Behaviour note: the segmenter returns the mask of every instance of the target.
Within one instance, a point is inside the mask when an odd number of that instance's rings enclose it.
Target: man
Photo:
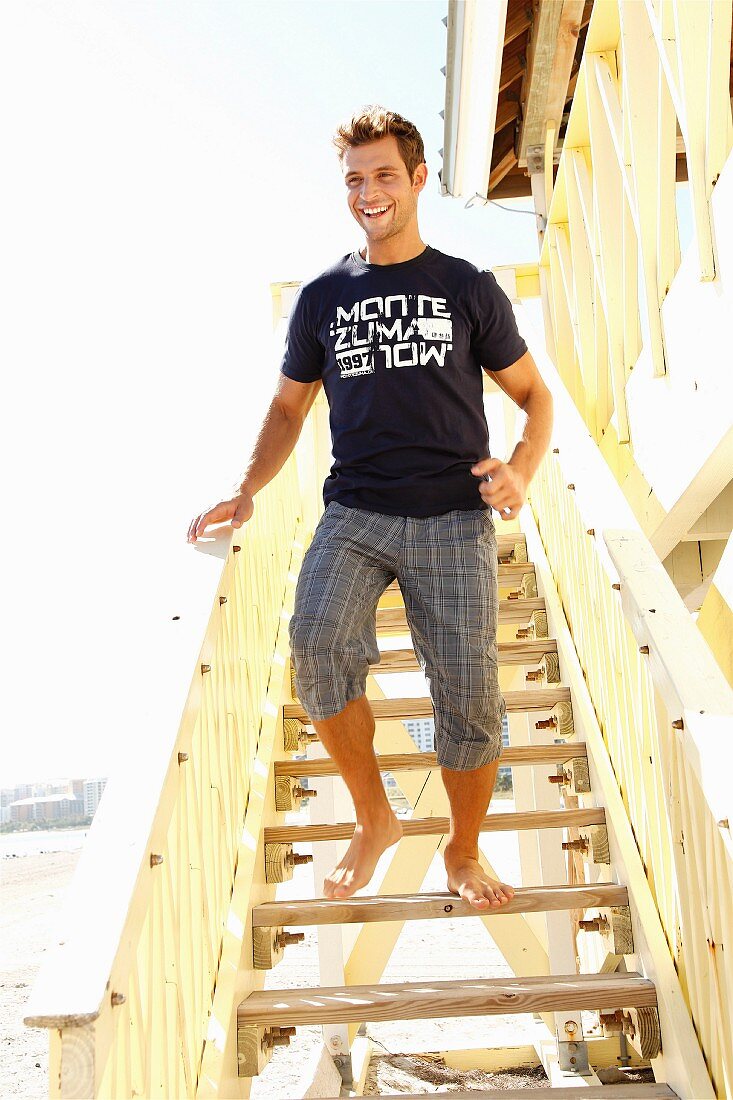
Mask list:
[[[324,486],[325,509],[304,558],[296,589],[290,636],[298,697],[350,790],[356,808],[355,834],[346,855],[323,883],[326,897],[346,898],[370,881],[380,855],[401,837],[402,829],[387,800],[373,747],[374,717],[364,689],[370,665],[380,661],[375,631],[376,602],[395,577],[399,579],[416,654],[429,683],[434,712],[437,757],[451,808],[451,831],[444,851],[449,889],[480,909],[497,908],[512,898],[513,888],[486,875],[478,861],[478,834],[492,795],[501,751],[501,726],[506,707],[497,682],[498,564],[492,506],[506,519],[515,518],[551,437],[552,399],[517,328],[511,304],[490,273],[424,244],[418,229],[417,203],[427,179],[423,142],[413,123],[381,107],[368,107],[334,135],[350,210],[366,237],[364,249],[347,255],[299,288],[292,306],[279,383],[237,495],[192,520],[188,538],[193,542],[209,525],[230,519],[236,528],[252,518],[254,495],[276,475],[291,452],[321,384],[329,400],[334,462]],[[482,367],[527,414],[523,437],[506,463],[490,456],[482,395]]]

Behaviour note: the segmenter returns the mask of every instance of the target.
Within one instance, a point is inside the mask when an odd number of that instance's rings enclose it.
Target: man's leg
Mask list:
[[[327,898],[347,898],[370,881],[382,853],[402,837],[402,827],[391,808],[385,792],[373,747],[375,724],[373,713],[367,697],[363,695],[347,703],[341,713],[326,719],[312,722],[329,755],[336,763],[353,799],[356,812],[356,825],[353,839],[342,860],[326,878],[323,889]]]
[[[299,573],[289,630],[298,696],[320,739],[344,779],[356,806],[356,826],[353,842],[337,867],[327,877],[323,886],[325,897],[346,898],[370,881],[380,854],[402,836],[402,828],[387,801],[373,748],[375,720],[364,690],[370,666],[381,658],[376,636],[376,608],[381,595],[396,575],[393,567],[404,520],[363,510],[347,508],[332,501],[319,522]]]
[[[469,771],[458,771],[442,767],[441,772],[451,807],[451,830],[444,852],[449,889],[467,900],[477,908],[497,908],[514,897],[514,889],[508,885],[493,879],[485,873],[478,861],[478,841],[480,826],[486,814],[494,787],[500,761],[496,760],[479,768]]]
[[[478,837],[493,791],[501,748],[501,724],[506,707],[498,683],[498,565],[495,529],[489,510],[457,510],[422,520],[408,520],[400,582],[415,648],[428,680],[434,710],[437,759],[451,807],[451,830],[444,853],[449,889],[480,909],[500,906],[512,898],[513,888],[489,877],[478,863]]]

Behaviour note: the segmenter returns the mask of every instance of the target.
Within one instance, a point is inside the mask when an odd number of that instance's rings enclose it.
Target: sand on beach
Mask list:
[[[80,854],[78,850],[34,852],[16,857],[6,856],[0,861],[1,890],[0,897],[0,1037],[3,1052],[0,1061],[0,1096],[9,1100],[33,1100],[48,1097],[48,1032],[44,1029],[30,1029],[23,1022],[25,1007],[39,967],[52,939],[62,897],[72,877]]]

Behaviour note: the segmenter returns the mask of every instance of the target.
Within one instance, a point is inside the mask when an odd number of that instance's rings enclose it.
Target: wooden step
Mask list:
[[[506,691],[502,692],[508,712],[524,712],[549,710],[558,703],[571,701],[570,690],[562,685],[544,688],[532,688],[516,691]],[[433,706],[430,696],[417,696],[389,699],[369,699],[375,719],[405,719],[427,717],[433,717]],[[301,703],[284,704],[283,713],[285,719],[294,718],[305,724],[311,722]]]
[[[526,549],[526,536],[521,531],[516,533],[498,534],[496,536],[498,557],[504,557],[510,554],[513,550],[516,544],[520,544]]]
[[[501,766],[561,764],[574,758],[586,758],[587,750],[584,742],[570,742],[558,744],[509,746],[503,749],[500,759]],[[282,776],[301,777],[338,775],[339,771],[335,762],[330,758],[309,760],[288,760],[276,761],[274,768],[276,777]],[[437,768],[437,756],[435,752],[416,752],[400,754],[382,754],[377,756],[379,771],[388,772]]]
[[[535,568],[534,563],[528,562],[526,563],[516,562],[498,565],[498,582],[501,587],[510,586],[519,586],[524,575],[535,572]],[[401,595],[401,587],[398,580],[396,579],[385,588],[385,593],[396,595]]]
[[[498,643],[498,665],[518,665],[539,663],[544,655],[557,652],[557,643],[555,639],[540,639],[523,641]],[[382,650],[379,663],[371,666],[371,674],[385,674],[418,670],[420,666],[413,648]]]
[[[252,992],[238,1007],[238,1024],[270,1027],[472,1016],[500,1014],[656,1007],[657,1001],[654,984],[636,972],[625,973],[461,980],[268,990]]]
[[[533,611],[545,610],[545,598],[533,598],[529,599],[499,600],[499,625],[528,623]],[[376,622],[377,632],[388,633],[409,633],[404,606],[396,608],[377,608],[376,615]]]
[[[383,922],[397,920],[452,919],[457,917],[498,916],[509,913],[544,912],[628,905],[627,887],[616,884],[584,884],[584,885],[517,888],[512,899],[497,909],[482,911],[456,895],[446,892],[376,896],[361,896],[344,899],[314,899],[279,901],[261,904],[253,908],[253,927],[279,927]]]
[[[566,1088],[558,1088],[544,1087],[527,1089],[531,1100],[680,1100],[666,1083],[640,1083],[582,1087],[579,1093],[576,1087]],[[430,1093],[435,1096],[446,1095],[452,1100],[475,1100],[475,1098],[491,1098],[491,1100],[506,1100],[508,1094],[507,1090],[489,1089],[491,1090],[453,1091],[442,1093]],[[394,1094],[380,1093],[380,1097],[393,1097],[400,1100],[425,1100],[425,1093],[417,1094]]]
[[[602,807],[581,809],[565,809],[549,811],[529,811],[510,813],[493,813],[485,817],[480,827],[480,832],[488,832],[577,827],[605,824],[605,812]],[[264,844],[325,841],[352,838],[355,826],[353,822],[331,824],[274,826],[264,828]],[[450,820],[445,816],[401,820],[404,836],[442,835],[449,832]]]

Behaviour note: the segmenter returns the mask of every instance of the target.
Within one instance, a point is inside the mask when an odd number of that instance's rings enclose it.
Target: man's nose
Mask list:
[[[363,204],[368,205],[370,200],[377,197],[377,189],[373,184],[365,182],[360,191],[360,197]]]

